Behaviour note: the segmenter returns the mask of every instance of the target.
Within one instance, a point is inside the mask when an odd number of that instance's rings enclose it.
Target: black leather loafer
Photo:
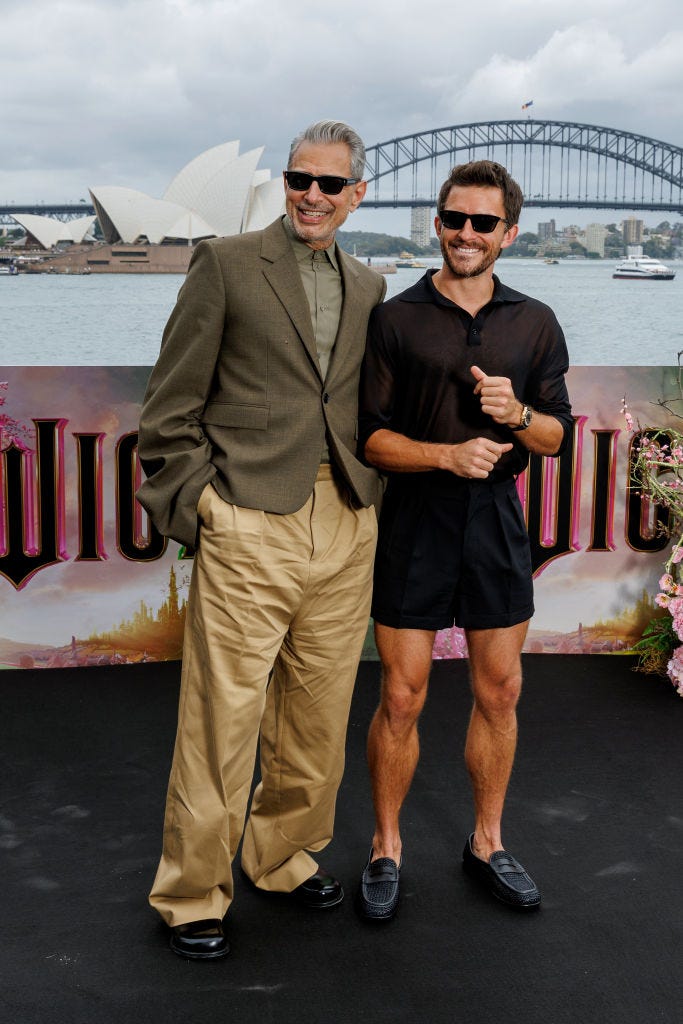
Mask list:
[[[216,919],[206,919],[171,927],[170,947],[174,952],[183,957],[196,960],[207,960],[225,957],[229,952],[230,947],[224,933],[221,920]]]
[[[292,896],[307,907],[315,909],[328,909],[341,903],[344,897],[343,887],[339,881],[321,869],[318,871],[292,891]]]
[[[400,890],[399,879],[401,865],[390,858],[378,858],[372,861],[372,849],[367,864],[363,872],[356,900],[356,909],[361,919],[372,922],[387,921],[393,918],[398,907]]]
[[[463,867],[467,874],[484,886],[498,899],[509,906],[522,910],[533,910],[538,908],[541,902],[541,895],[537,886],[519,862],[511,855],[503,850],[494,852],[487,862],[476,856],[472,849],[473,833],[466,842],[463,854]]]

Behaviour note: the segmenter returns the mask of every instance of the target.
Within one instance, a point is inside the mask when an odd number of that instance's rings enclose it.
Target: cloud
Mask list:
[[[3,10],[3,47],[0,58],[5,146],[0,171],[0,201],[78,200],[95,184],[131,185],[158,196],[185,163],[204,149],[231,139],[240,139],[242,151],[265,144],[261,165],[277,174],[285,162],[290,139],[305,124],[322,117],[339,117],[355,125],[369,144],[444,125],[521,116],[521,103],[534,98],[533,116],[601,123],[683,144],[683,127],[671,112],[683,85],[681,61],[683,11],[673,0],[605,0],[489,2],[484,10],[474,5],[445,6],[436,0],[402,6],[388,0],[350,0],[339,8],[306,2],[294,12],[276,0],[77,0],[28,0]]]
[[[680,54],[683,47],[683,31],[669,32],[642,52],[629,57],[624,41],[615,32],[593,20],[556,32],[530,57],[523,59],[499,52],[480,68],[454,102],[456,113],[476,110],[477,118],[496,118],[506,109],[506,116],[520,116],[519,98],[534,99],[532,117],[583,121],[651,134],[653,123],[672,142],[680,141],[680,124],[672,125],[669,111],[673,96],[682,81]],[[679,139],[670,137],[676,127],[679,132]]]

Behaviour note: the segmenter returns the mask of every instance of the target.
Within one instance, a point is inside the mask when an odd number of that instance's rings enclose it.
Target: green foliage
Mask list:
[[[438,239],[433,239],[434,244],[424,247],[418,245],[405,237],[384,234],[359,231],[339,231],[336,236],[338,244],[346,252],[363,258],[380,256],[397,257],[403,252],[407,251],[417,256],[422,255],[429,256],[438,254],[439,250]]]
[[[577,241],[571,241],[569,244],[569,248],[572,255],[586,256],[586,248]]]
[[[525,232],[518,235],[512,246],[502,250],[501,256],[529,256],[536,255],[539,245],[538,236],[531,232]]]
[[[643,250],[644,254],[658,259],[671,258],[674,256],[673,245],[671,239],[657,238],[651,238],[643,243]]]
[[[605,237],[604,242],[604,250],[606,258],[620,258],[623,256],[624,246],[622,233],[615,228],[614,225],[608,225],[608,233]]]
[[[672,619],[670,615],[665,615],[651,620],[644,630],[641,639],[633,646],[633,650],[639,657],[637,670],[647,674],[654,674],[667,677],[667,666],[674,648],[678,645],[678,638],[675,633]]]

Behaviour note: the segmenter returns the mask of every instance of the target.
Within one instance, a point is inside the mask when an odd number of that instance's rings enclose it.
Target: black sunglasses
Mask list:
[[[455,230],[461,230],[469,219],[472,227],[476,233],[485,234],[492,233],[501,221],[507,225],[508,221],[504,218],[493,215],[485,214],[476,214],[470,215],[463,212],[451,210],[443,210],[439,212],[439,216],[444,227]]]
[[[329,175],[322,175],[318,176],[303,172],[286,170],[284,176],[288,187],[295,191],[307,191],[315,180],[322,194],[331,195],[337,195],[341,193],[344,187],[358,183],[361,179]]]

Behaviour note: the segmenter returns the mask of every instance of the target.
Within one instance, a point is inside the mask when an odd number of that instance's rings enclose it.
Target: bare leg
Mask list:
[[[522,684],[521,652],[528,627],[528,621],[509,628],[467,631],[467,638],[474,703],[466,741],[465,757],[472,784],[475,813],[474,853],[486,861],[494,851],[503,849],[501,834],[501,821],[505,797],[515,754],[517,734],[516,708]]]
[[[401,855],[401,840],[399,830],[399,813],[412,781],[419,757],[417,722],[426,697],[434,637],[434,631],[392,628],[375,623],[376,646],[382,662],[382,684],[380,704],[375,714],[369,730],[367,750],[376,820],[376,828],[373,839],[373,859],[388,857],[399,863]]]

